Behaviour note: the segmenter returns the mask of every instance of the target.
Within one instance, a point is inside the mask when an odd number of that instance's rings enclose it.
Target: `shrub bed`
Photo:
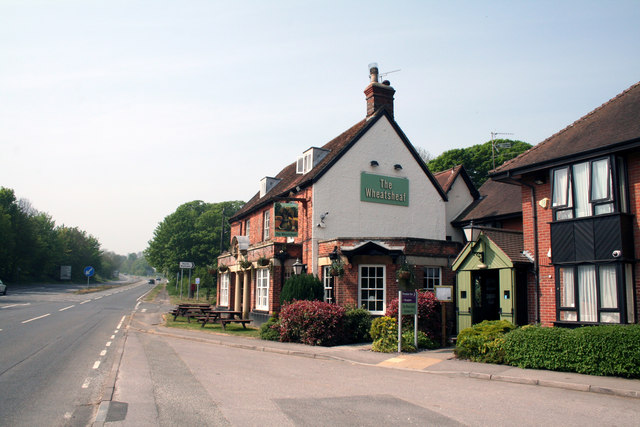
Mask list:
[[[440,303],[435,297],[434,293],[430,291],[418,291],[418,329],[423,332],[433,341],[440,342],[441,334],[441,318]],[[394,298],[387,307],[386,316],[396,318],[398,317],[398,298]],[[413,328],[413,316],[403,316],[403,327]]]
[[[260,330],[260,338],[264,340],[276,341],[280,341],[280,321],[277,315],[273,315],[268,321],[261,325]]]
[[[502,344],[505,363],[523,368],[542,369],[576,372],[591,375],[606,375],[633,378],[640,378],[640,325],[604,325],[572,329],[526,326],[513,331],[506,335]]]
[[[352,307],[347,309],[345,315],[345,326],[346,342],[351,343],[358,343],[371,341],[370,331],[372,323],[371,313],[368,310],[361,308]]]
[[[330,346],[339,344],[345,341],[345,327],[346,309],[340,306],[320,301],[295,301],[290,304],[285,305],[280,313],[280,340],[284,342],[299,342],[310,345]]]
[[[473,326],[462,330],[458,335],[456,345],[454,352],[458,358],[469,359],[475,362],[496,363],[503,363],[504,357],[504,351],[502,347],[504,340],[505,334],[514,329],[516,325],[504,320],[496,320],[492,321],[484,321]]]
[[[373,341],[372,348],[373,351],[389,353],[398,351],[398,326],[396,318],[384,316],[376,319],[372,322],[370,334]],[[414,335],[413,328],[409,330],[403,330],[401,340],[401,348],[403,352],[413,352],[418,351],[414,345]],[[418,348],[436,348],[437,344],[430,340],[424,332],[418,331]]]

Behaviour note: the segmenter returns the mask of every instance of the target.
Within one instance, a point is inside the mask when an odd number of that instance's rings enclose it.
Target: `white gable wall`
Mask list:
[[[451,225],[451,221],[458,217],[474,200],[463,178],[459,174],[447,195],[449,200],[446,204],[446,235],[451,236],[453,241],[456,241],[464,243],[464,233],[460,230],[455,228]]]
[[[341,159],[314,184],[313,193],[313,211],[314,237],[315,241],[339,237],[373,238],[378,237],[411,237],[444,240],[446,233],[446,222],[445,203],[436,189],[411,154],[393,128],[386,117],[383,117],[345,153]],[[366,202],[360,201],[360,180],[362,171],[369,173],[393,177],[409,178],[409,207]],[[320,215],[325,212],[329,212],[324,221],[324,228],[316,226],[320,223]],[[369,163],[375,159],[380,165],[374,168]],[[394,164],[401,164],[404,169],[394,170]]]

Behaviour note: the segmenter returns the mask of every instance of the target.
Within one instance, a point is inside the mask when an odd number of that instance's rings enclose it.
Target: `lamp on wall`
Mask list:
[[[328,256],[331,261],[335,261],[339,259],[340,256],[339,255],[337,248],[335,245],[333,251],[328,254]]]
[[[298,259],[295,260],[297,261],[293,264],[292,268],[295,275],[299,275],[306,271],[306,264],[300,263],[302,262]]]
[[[374,160],[371,160],[370,164],[372,167],[376,167],[380,165],[379,164],[378,161]]]
[[[395,164],[394,167],[395,170],[401,170],[403,169],[402,165],[398,164]]]

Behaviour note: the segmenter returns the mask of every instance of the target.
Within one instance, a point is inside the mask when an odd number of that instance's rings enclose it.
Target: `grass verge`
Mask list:
[[[166,315],[166,319],[165,326],[175,328],[205,332],[232,335],[253,338],[259,338],[260,334],[259,329],[247,325],[246,330],[242,325],[234,324],[228,324],[224,330],[220,324],[208,324],[202,327],[201,324],[194,320],[190,323],[188,323],[186,318],[179,317],[174,321],[172,315]]]

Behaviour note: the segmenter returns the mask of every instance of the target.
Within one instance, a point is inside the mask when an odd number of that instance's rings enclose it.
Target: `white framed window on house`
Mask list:
[[[607,157],[574,164],[569,166],[553,169],[551,173],[552,187],[552,206],[554,210],[554,220],[560,220],[587,217],[615,212],[614,198],[619,197],[620,211],[625,211],[626,195],[624,188],[624,177],[619,174],[618,179],[618,191],[614,191],[614,185],[611,158]],[[618,170],[624,172],[624,164],[621,160],[617,162]]]
[[[373,314],[377,314],[384,315],[386,308],[386,267],[383,265],[359,265],[359,306],[368,310]]]
[[[245,231],[244,235],[248,237],[250,237],[250,220],[248,219],[246,220],[245,221]]]
[[[220,289],[220,305],[223,306],[227,306],[228,308],[229,302],[229,272],[221,274]]]
[[[330,274],[331,266],[323,266],[323,274],[324,296],[324,302],[331,303],[335,303],[334,291],[334,287],[335,277]]]
[[[433,291],[435,286],[441,286],[441,267],[424,267],[423,270],[424,275],[423,284],[423,288],[429,290]]]
[[[256,309],[258,310],[269,311],[269,293],[270,271],[267,267],[262,269],[258,269],[256,275]]]
[[[270,237],[270,211],[266,210],[263,215],[263,240],[268,240]]]

